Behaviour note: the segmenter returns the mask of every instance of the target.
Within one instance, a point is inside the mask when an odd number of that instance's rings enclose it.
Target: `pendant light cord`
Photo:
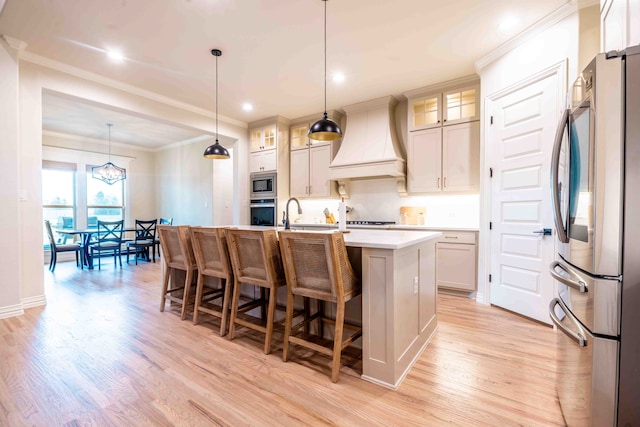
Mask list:
[[[216,142],[218,142],[218,56],[216,56],[216,84],[215,82],[216,88],[215,100],[216,108]]]
[[[327,31],[327,0],[323,0],[324,2],[324,113],[326,119],[327,113],[327,56],[327,39],[326,35]]]
[[[109,139],[108,152],[108,159],[110,163],[111,145],[111,127],[114,125],[110,123],[107,124],[108,128],[108,135]]]

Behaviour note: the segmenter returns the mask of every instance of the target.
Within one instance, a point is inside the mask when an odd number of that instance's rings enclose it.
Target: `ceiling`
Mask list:
[[[211,48],[220,48],[224,53],[218,60],[219,114],[246,122],[277,115],[293,119],[323,111],[323,0],[112,0],[107,7],[103,0],[7,0],[3,8],[0,0],[0,33],[28,43],[25,51],[209,110],[215,110],[215,59],[210,53]],[[475,62],[570,0],[409,0],[395,1],[373,0],[332,0],[327,3],[327,108],[332,109],[386,95],[400,95],[405,91],[472,74]],[[125,115],[102,106],[74,104],[80,101],[49,95],[45,99],[43,128],[59,132],[85,132],[87,136],[106,138],[106,120],[112,120],[117,128],[122,130],[122,142],[153,148],[202,136],[192,130],[175,128],[166,123],[159,125],[151,119]],[[508,15],[519,21],[510,32],[501,32],[498,27]],[[117,64],[104,53],[109,49],[119,49],[126,58]],[[330,80],[334,72],[344,73],[345,81],[339,84]],[[254,105],[253,111],[243,111],[242,106],[246,101]]]

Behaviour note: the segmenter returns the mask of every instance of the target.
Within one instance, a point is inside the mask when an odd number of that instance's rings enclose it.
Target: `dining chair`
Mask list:
[[[161,218],[157,221],[159,225],[172,225],[173,221],[173,218]],[[157,249],[157,252],[160,253],[161,247],[160,242],[158,237],[156,237],[155,242],[155,248],[153,249]],[[155,256],[155,251],[154,253],[154,258]]]
[[[191,241],[198,269],[196,294],[194,308],[193,323],[198,324],[200,311],[221,318],[220,333],[221,337],[225,335],[227,322],[229,314],[229,304],[231,292],[233,285],[233,276],[226,239],[224,227],[190,227]],[[205,286],[205,276],[219,279],[221,287],[217,289]],[[213,303],[222,298],[222,305]]]
[[[151,249],[153,262],[155,263],[156,242],[156,233],[157,219],[149,220],[139,220],[135,219],[135,236],[134,240],[129,241],[126,243],[127,251],[127,255],[126,262],[129,263],[129,259],[130,249],[134,249],[135,264],[138,265],[138,258],[139,254],[146,255],[148,261],[150,260],[149,253],[149,249]]]
[[[296,344],[324,354],[332,358],[331,369],[331,379],[333,383],[338,381],[342,350],[362,335],[362,327],[345,323],[345,303],[361,293],[360,281],[355,274],[349,261],[342,233],[324,233],[279,231],[279,241],[287,283],[287,298],[283,352],[283,361],[288,361],[290,354],[290,344]],[[318,301],[317,310],[313,315],[307,316],[294,325],[294,296],[300,296],[306,299],[314,299]],[[333,342],[328,346],[319,344],[324,337],[323,323],[333,323],[335,327]],[[336,319],[330,319],[325,316],[323,308],[324,302],[336,303]],[[314,320],[318,320],[317,329],[319,337],[300,332],[300,328],[307,327]],[[343,336],[345,328],[355,331],[344,340]]]
[[[82,248],[79,243],[65,244],[58,244],[55,239],[52,230],[51,225],[49,220],[44,220],[46,230],[49,241],[50,247],[51,257],[49,265],[49,271],[54,272],[56,266],[57,260],[57,253],[62,252],[75,252],[76,262],[76,266],[80,265],[79,262],[79,255]]]
[[[114,260],[114,266],[116,266],[116,260],[118,260],[120,267],[122,267],[121,258],[121,251],[122,239],[124,220],[114,221],[102,221],[98,220],[97,237],[97,241],[89,245],[91,258],[94,259],[94,253],[98,252],[98,269],[101,270],[101,261],[100,259],[103,252],[109,252],[113,254]]]
[[[265,334],[264,349],[265,355],[270,353],[275,316],[277,289],[286,284],[275,229],[254,230],[227,228],[226,234],[234,278],[234,285],[228,338],[233,340],[236,324],[261,332]],[[261,289],[261,297],[240,305],[241,289],[242,284],[256,286]],[[265,314],[265,306],[268,302],[265,322],[256,323],[255,318],[251,320],[239,316],[260,306],[263,319]]]
[[[158,225],[157,229],[162,249],[162,255],[164,259],[163,284],[160,308],[161,313],[165,310],[166,300],[179,303],[181,304],[181,321],[186,318],[191,286],[194,275],[197,271],[197,266],[191,242],[190,234],[188,226],[180,226]],[[174,282],[176,271],[184,271],[185,277],[183,286],[175,286]],[[173,294],[182,293],[181,297]]]

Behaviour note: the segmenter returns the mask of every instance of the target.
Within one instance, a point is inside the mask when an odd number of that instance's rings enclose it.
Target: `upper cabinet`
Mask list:
[[[414,131],[450,124],[454,124],[471,121],[479,119],[479,84],[473,84],[463,87],[445,91],[432,92],[428,93],[423,90],[412,91],[405,94],[408,99],[408,131]]]
[[[640,1],[636,0],[600,0],[601,38],[601,51],[605,52],[613,50],[621,50],[634,45],[640,44]]]
[[[442,84],[405,93],[408,100],[407,180],[409,193],[477,192],[479,188],[480,135],[479,128],[479,84],[477,76],[471,76]]]
[[[329,179],[329,166],[340,146],[341,140],[331,142],[327,141],[312,141],[306,136],[310,126],[322,116],[318,114],[292,121],[290,132],[291,139],[290,146],[290,196],[300,198],[320,198],[337,197],[337,184]],[[343,115],[336,111],[331,111],[327,113],[332,120],[340,123]]]
[[[249,166],[250,173],[258,172],[277,171],[283,173],[278,175],[288,177],[289,149],[289,120],[278,116],[254,122],[249,124],[249,139],[250,143]]]
[[[250,152],[255,152],[277,148],[277,127],[276,122],[268,125],[250,129]]]
[[[413,193],[468,192],[477,192],[479,188],[479,121],[412,132],[409,136],[408,149],[408,192]]]

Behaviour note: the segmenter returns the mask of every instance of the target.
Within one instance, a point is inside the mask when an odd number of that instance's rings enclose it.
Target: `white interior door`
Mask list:
[[[489,109],[493,122],[488,130],[489,164],[494,172],[491,181],[491,272],[490,300],[493,304],[549,324],[548,305],[554,295],[554,283],[548,272],[548,267],[554,258],[554,237],[535,233],[546,228],[554,230],[549,184],[551,152],[559,114],[560,94],[564,87],[560,71],[521,84],[516,89],[494,99]]]

